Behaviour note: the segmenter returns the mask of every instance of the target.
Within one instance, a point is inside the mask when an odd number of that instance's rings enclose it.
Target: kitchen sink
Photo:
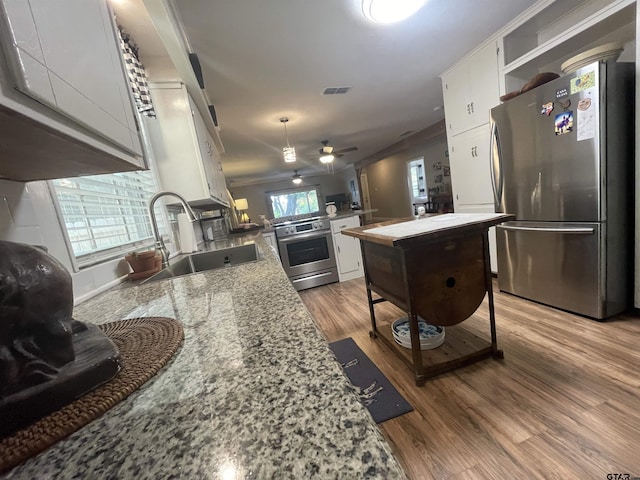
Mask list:
[[[229,267],[258,260],[259,256],[256,244],[248,244],[240,246],[227,248],[213,251],[190,254],[184,257],[145,280],[141,284],[147,283],[159,280],[187,275],[214,269]]]

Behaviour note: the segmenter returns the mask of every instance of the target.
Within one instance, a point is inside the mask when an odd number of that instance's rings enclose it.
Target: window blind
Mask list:
[[[147,171],[127,172],[53,180],[52,183],[58,200],[59,210],[65,225],[71,247],[79,265],[84,265],[115,256],[143,245],[153,243],[153,233],[148,213],[148,200],[157,189],[151,172]]]

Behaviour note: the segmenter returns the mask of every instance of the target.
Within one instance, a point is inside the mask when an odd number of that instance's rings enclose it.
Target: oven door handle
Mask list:
[[[284,244],[290,243],[302,240],[315,238],[325,236],[331,232],[330,230],[321,230],[323,231],[318,231],[306,233],[298,234],[288,237],[282,238],[278,238],[278,242]]]

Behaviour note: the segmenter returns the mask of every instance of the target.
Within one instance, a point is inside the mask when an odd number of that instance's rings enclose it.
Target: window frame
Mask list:
[[[324,203],[324,198],[319,184],[312,185],[307,185],[296,187],[266,191],[265,196],[266,203],[272,219],[276,220],[290,217],[290,216],[276,217],[273,208],[271,197],[275,195],[285,195],[293,193],[304,192],[315,190],[318,201],[318,210],[309,213],[310,215],[317,214],[322,214],[322,206]],[[291,216],[304,215],[302,214],[295,214]]]
[[[424,156],[420,156],[413,159],[407,162],[407,179],[409,192],[410,202],[412,205],[416,203],[425,202],[429,200],[426,169]],[[413,183],[412,170],[415,164],[420,164],[422,169],[424,188],[424,195],[414,195]],[[420,186],[418,183],[418,187]]]
[[[78,272],[84,269],[108,262],[122,257],[131,252],[151,248],[155,245],[155,239],[152,231],[150,237],[125,243],[106,249],[93,252],[78,256],[74,252],[70,235],[67,229],[62,207],[59,200],[54,180],[48,180],[47,185],[53,204],[59,226],[62,232],[66,249],[74,272]],[[167,210],[163,203],[159,202],[155,205],[156,216],[161,234],[167,233],[164,226],[169,224]],[[146,170],[150,173],[153,184],[154,193],[159,190],[159,186],[157,176],[153,170]],[[127,172],[113,172],[116,173],[129,173]]]

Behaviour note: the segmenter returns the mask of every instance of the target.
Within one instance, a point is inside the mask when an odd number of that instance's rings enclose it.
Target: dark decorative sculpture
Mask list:
[[[0,241],[0,436],[4,436],[63,406],[99,385],[109,380],[119,371],[118,352],[116,347],[96,326],[76,321],[72,318],[73,304],[72,280],[68,271],[53,257],[40,248],[12,242]]]

